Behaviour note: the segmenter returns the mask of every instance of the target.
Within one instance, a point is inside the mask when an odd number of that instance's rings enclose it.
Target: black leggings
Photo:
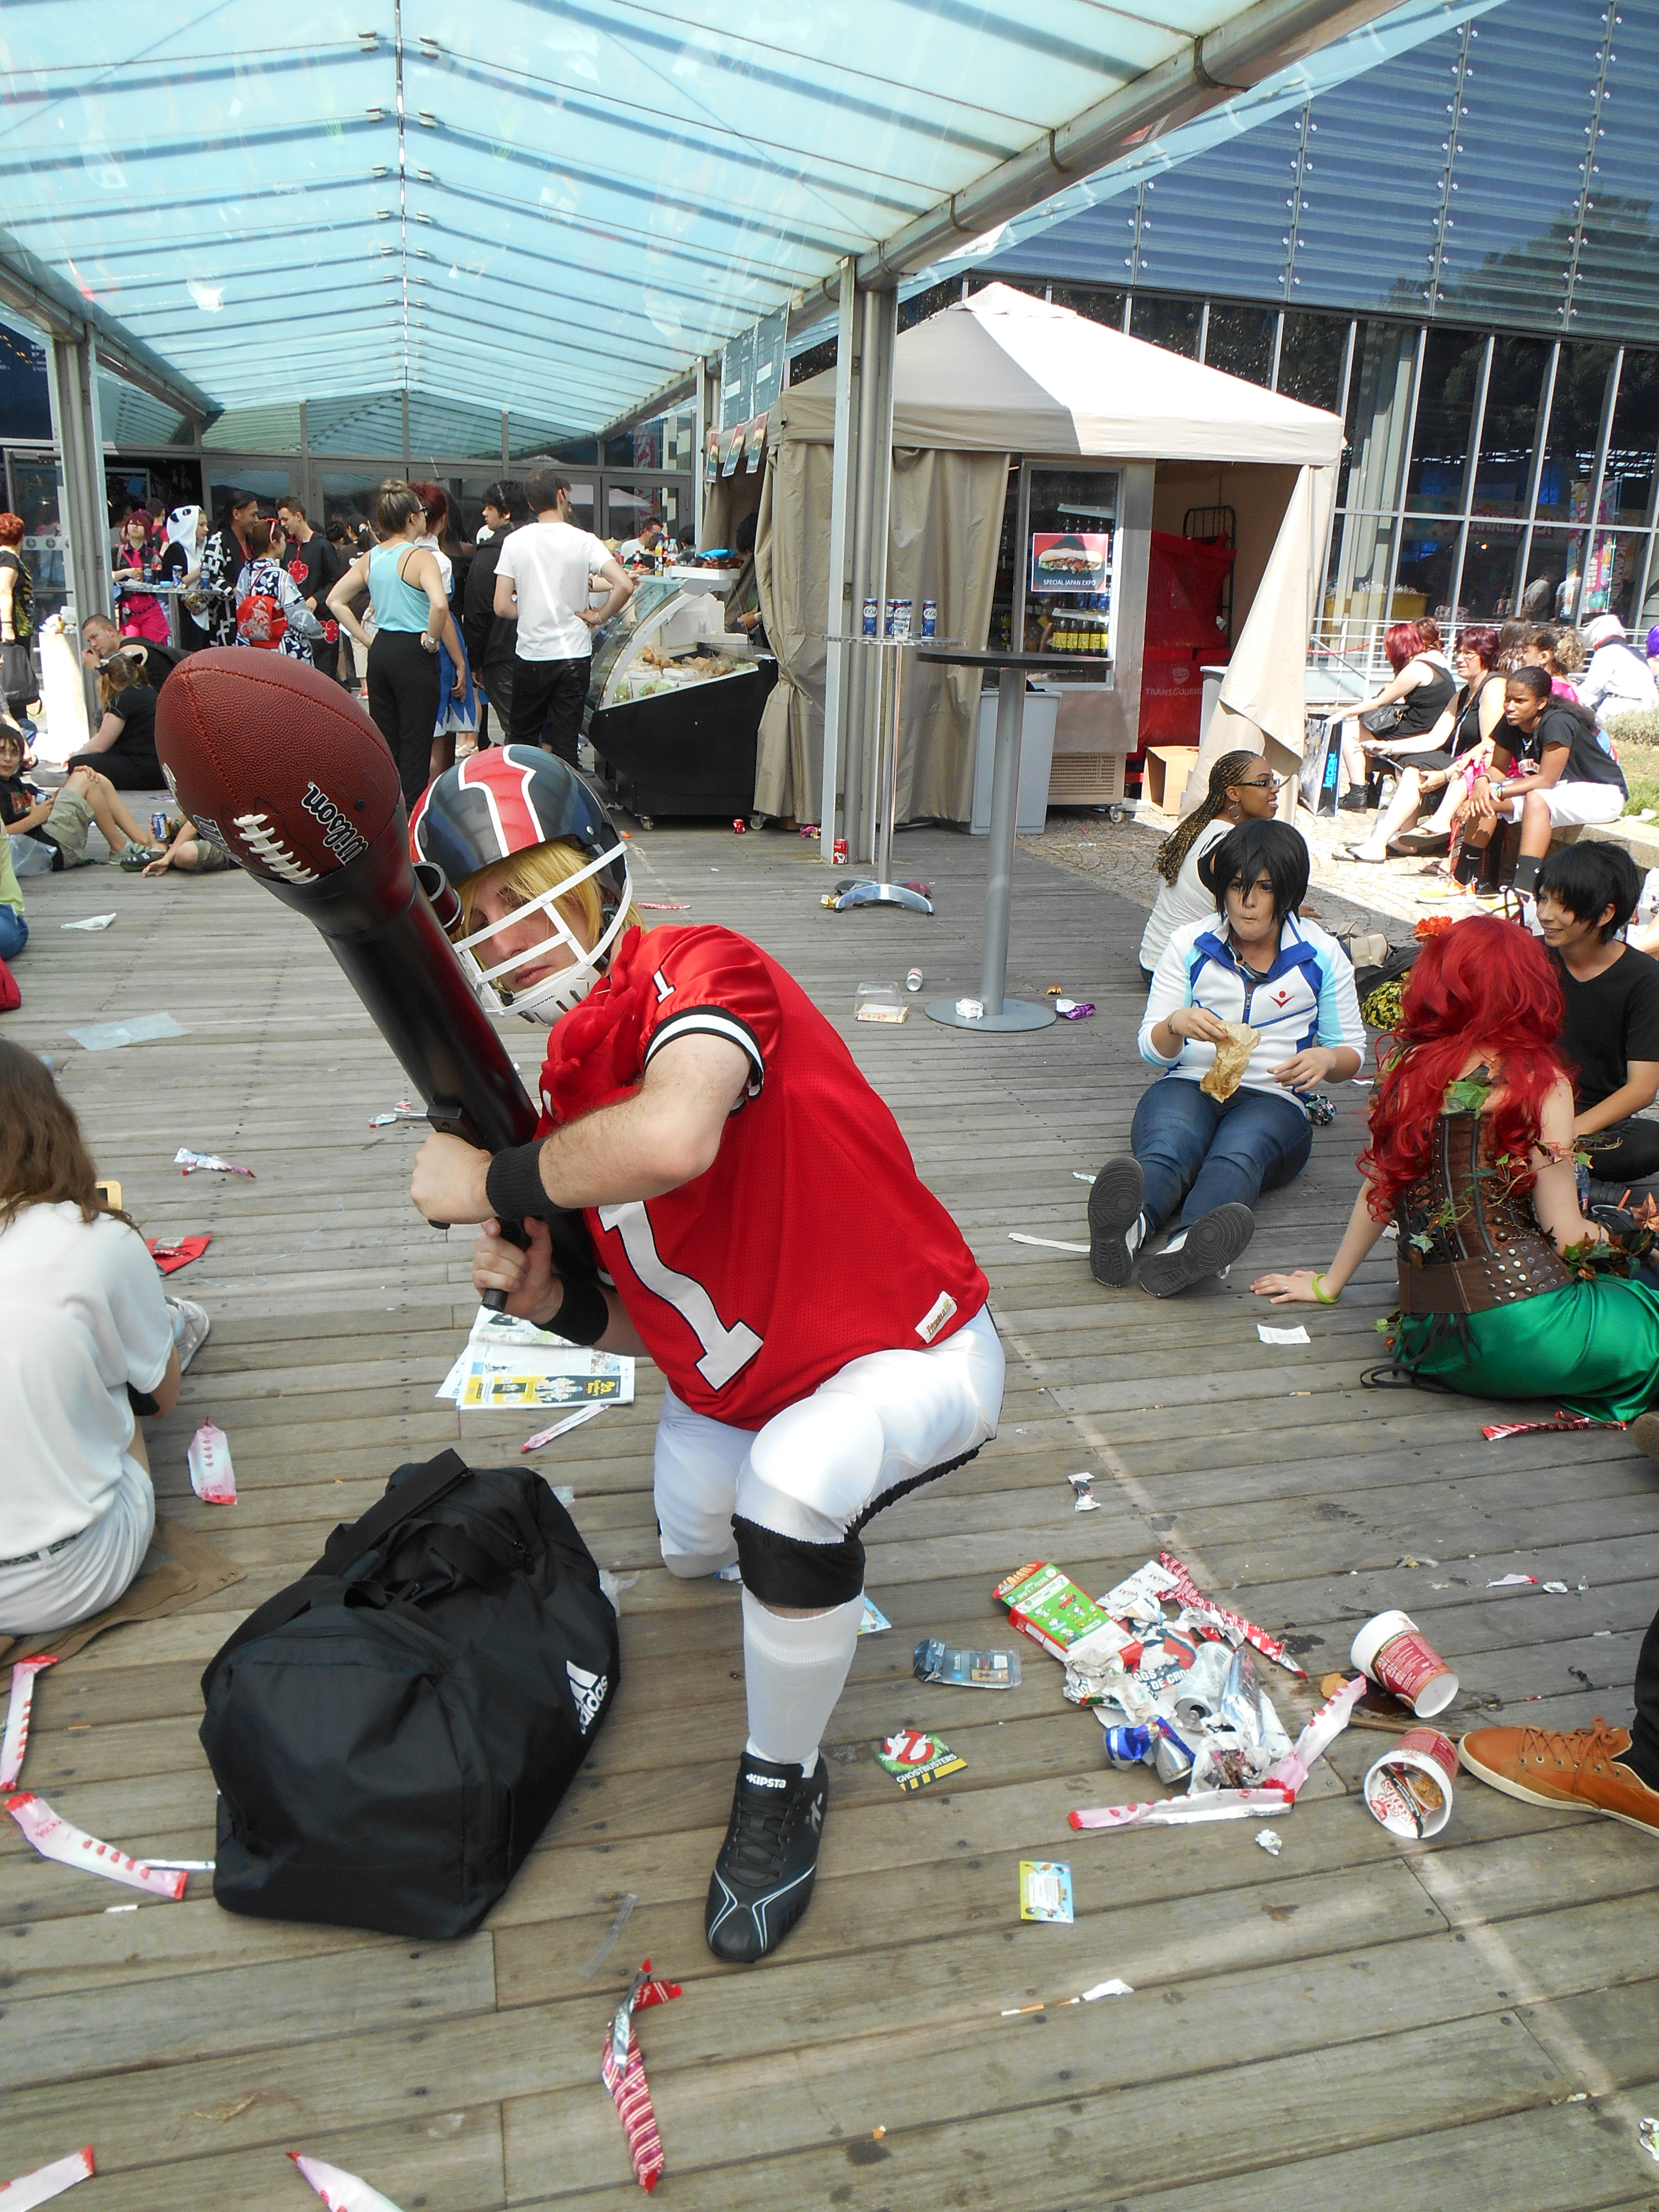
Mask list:
[[[368,658],[368,702],[369,712],[396,762],[406,810],[411,811],[429,781],[430,760],[439,706],[440,679],[439,656],[424,649],[418,632],[379,630],[375,635]]]

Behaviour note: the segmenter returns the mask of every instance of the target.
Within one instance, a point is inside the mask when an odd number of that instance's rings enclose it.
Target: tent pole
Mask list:
[[[837,343],[826,629],[830,642],[827,644],[820,810],[820,852],[825,864],[833,863],[842,762],[849,757],[846,743],[853,648],[832,641],[855,631],[860,611],[852,596],[851,523],[854,494],[856,405],[854,368],[856,291],[850,258],[842,261],[837,319]]]
[[[852,609],[860,619],[864,600],[874,599],[880,623],[886,594],[893,408],[893,352],[896,334],[897,289],[859,289],[859,386]],[[849,860],[870,858],[872,782],[867,766],[872,746],[880,743],[881,655],[878,651],[860,650],[858,678],[850,687],[853,712],[848,720],[845,773],[845,811]]]

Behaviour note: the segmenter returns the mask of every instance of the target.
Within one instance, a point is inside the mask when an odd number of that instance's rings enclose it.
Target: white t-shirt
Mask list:
[[[1235,825],[1223,817],[1206,824],[1188,851],[1174,883],[1163,886],[1143,934],[1139,954],[1141,967],[1153,972],[1173,931],[1186,923],[1217,915],[1214,898],[1200,880],[1197,864]]]
[[[609,547],[593,535],[566,523],[536,523],[520,526],[506,539],[498,560],[496,575],[512,578],[518,594],[516,657],[527,661],[588,659],[592,651],[592,634],[577,615],[589,605],[589,580],[612,555]]]
[[[105,1215],[86,1224],[74,1203],[27,1206],[0,1234],[0,1404],[5,1407],[6,1441],[0,1460],[0,1559],[18,1557],[84,1530],[108,1509],[118,1483],[136,1425],[125,1388],[151,1394],[166,1372],[174,1338],[160,1275],[141,1237],[128,1225]]]

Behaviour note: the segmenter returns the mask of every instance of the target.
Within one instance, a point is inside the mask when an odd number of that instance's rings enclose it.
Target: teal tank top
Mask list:
[[[430,604],[426,590],[413,587],[398,574],[398,562],[411,548],[400,543],[394,546],[375,546],[369,553],[368,579],[377,627],[380,630],[405,632],[422,631],[427,626]]]

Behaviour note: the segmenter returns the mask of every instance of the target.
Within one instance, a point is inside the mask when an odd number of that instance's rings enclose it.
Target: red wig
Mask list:
[[[410,488],[420,500],[426,514],[428,532],[433,537],[441,538],[446,533],[449,519],[448,498],[441,487],[434,482],[410,480]]]
[[[1376,1086],[1370,1115],[1370,1143],[1358,1163],[1370,1179],[1369,1209],[1376,1220],[1389,1219],[1399,1195],[1429,1169],[1432,1134],[1443,1109],[1444,1092],[1475,1057],[1485,1062],[1505,1095],[1488,1120],[1489,1153],[1527,1159],[1539,1140],[1544,1098],[1568,1072],[1555,1044],[1565,1019],[1565,1000],[1554,966],[1540,941],[1517,926],[1495,916],[1474,916],[1427,940],[1403,990],[1398,1046]]]
[[[1419,655],[1427,649],[1422,631],[1416,623],[1400,623],[1390,625],[1385,631],[1382,642],[1385,654],[1394,672],[1398,675],[1412,659]]]

